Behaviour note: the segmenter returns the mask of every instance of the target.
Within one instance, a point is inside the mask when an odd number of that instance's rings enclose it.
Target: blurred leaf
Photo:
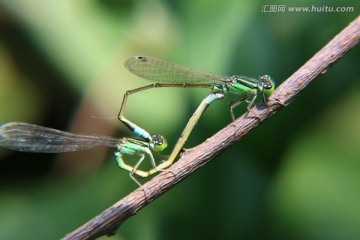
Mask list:
[[[40,113],[42,109],[37,106],[40,104],[41,95],[36,87],[24,79],[27,76],[22,76],[18,71],[15,65],[11,56],[6,50],[4,46],[0,44],[0,107],[2,114],[0,114],[0,123],[10,121],[18,121],[22,119],[32,122]]]
[[[281,229],[287,228],[289,234],[293,231],[300,232],[304,239],[357,239],[360,235],[359,227],[360,221],[360,210],[358,206],[360,195],[357,184],[360,180],[360,133],[360,113],[357,109],[360,103],[360,96],[357,90],[353,90],[347,97],[327,111],[323,116],[312,124],[307,131],[303,132],[289,150],[286,157],[286,161],[280,173],[274,186],[274,210],[276,214],[282,221]]]

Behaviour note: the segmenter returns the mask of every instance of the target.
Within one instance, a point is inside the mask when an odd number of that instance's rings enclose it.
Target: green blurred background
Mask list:
[[[139,1],[94,0],[90,1],[4,1],[0,2],[0,122],[22,121],[74,132],[92,133],[116,136],[131,136],[131,132],[118,122],[117,117],[124,91],[149,84],[126,71],[122,63],[130,56],[142,54],[225,75],[239,74],[256,77],[268,73],[280,84],[319,50],[358,15],[359,4],[354,1],[286,1],[285,12],[271,12],[272,6],[283,6],[284,2],[221,0]],[[360,239],[360,138],[359,47],[350,52],[303,92],[295,101],[204,167],[123,224],[113,239]],[[0,148],[0,239],[56,239],[75,229],[136,188],[127,173],[117,168],[111,149],[98,149],[68,154],[33,154],[16,152]],[[206,89],[157,89],[130,96],[126,116],[153,133],[162,133],[169,139],[168,154],[198,103],[210,92]],[[214,103],[206,112],[190,137],[186,147],[194,147],[231,122],[225,100]],[[289,12],[286,7],[313,6],[354,7],[354,11],[337,13],[321,12]],[[246,110],[237,110],[238,116]]]

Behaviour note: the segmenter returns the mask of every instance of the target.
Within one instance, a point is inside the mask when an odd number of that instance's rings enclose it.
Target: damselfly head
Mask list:
[[[264,75],[260,77],[260,78],[262,85],[262,90],[265,94],[269,95],[270,94],[274,91],[275,87],[275,83],[272,78],[268,75]]]
[[[160,152],[164,150],[165,148],[166,150],[167,145],[167,141],[165,137],[159,134],[156,134],[152,136],[153,141],[152,146],[152,147],[155,151]]]

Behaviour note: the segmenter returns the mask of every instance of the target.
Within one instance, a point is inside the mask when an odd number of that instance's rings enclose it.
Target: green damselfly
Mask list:
[[[236,94],[237,98],[229,102],[228,105],[232,120],[235,120],[233,109],[243,102],[248,102],[247,109],[250,111],[259,93],[261,94],[263,103],[267,103],[267,96],[273,92],[275,88],[275,83],[269,75],[264,75],[257,79],[237,75],[231,76],[223,76],[199,70],[151,57],[143,56],[135,56],[130,58],[125,62],[125,66],[129,71],[138,76],[155,83],[128,91],[124,95],[118,118],[122,122],[137,135],[150,142],[152,141],[150,134],[134,123],[124,117],[124,113],[128,96],[132,94],[153,88],[168,87],[179,87],[210,88],[212,93],[206,98],[202,102],[189,121],[169,158],[152,171],[170,166],[185,143],[192,130],[207,107],[216,100],[221,99],[228,93]]]
[[[138,170],[139,166],[145,158],[145,155],[149,157],[151,164],[153,170],[157,166],[151,150],[158,152],[166,148],[167,143],[163,136],[157,134],[152,136],[153,141],[149,142],[132,138],[114,138],[109,136],[97,135],[76,134],[36,125],[19,122],[11,122],[0,125],[0,146],[23,152],[52,153],[69,152],[79,151],[101,146],[116,148],[117,150],[115,153],[116,160],[119,167],[129,172],[130,177],[140,186],[142,185],[136,180],[135,175],[141,177],[145,177],[149,176],[148,171]],[[132,156],[136,155],[140,157],[134,166],[127,164],[124,159],[124,155]]]

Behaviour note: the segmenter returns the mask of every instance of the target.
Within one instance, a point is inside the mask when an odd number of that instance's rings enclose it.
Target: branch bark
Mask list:
[[[360,16],[359,16],[351,23],[282,84],[278,87],[268,100],[268,106],[262,104],[243,115],[200,145],[191,149],[185,151],[177,162],[167,169],[104,211],[74,231],[65,236],[64,239],[70,240],[77,239],[94,239],[103,235],[111,236],[115,234],[120,225],[130,217],[134,215],[141,209],[180,182],[196,170],[204,165],[228,147],[236,142],[256,127],[263,121],[274,114],[283,107],[287,106],[310,82],[320,75],[326,73],[327,69],[344,55],[359,42],[360,36]]]

